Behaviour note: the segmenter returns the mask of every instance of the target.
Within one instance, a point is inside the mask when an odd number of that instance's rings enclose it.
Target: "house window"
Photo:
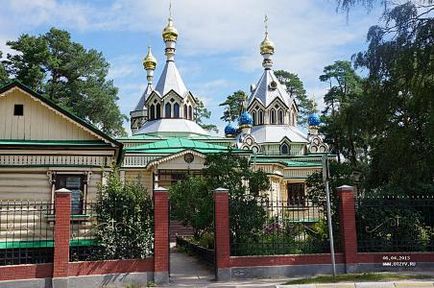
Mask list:
[[[305,184],[303,183],[288,183],[287,186],[287,190],[288,200],[287,198],[288,205],[293,206],[305,206]]]
[[[193,117],[192,106],[189,106],[189,119],[192,120],[193,120]]]
[[[161,117],[161,106],[162,105],[158,104],[156,106],[156,119],[160,119]]]
[[[65,188],[71,191],[71,213],[74,215],[83,214],[84,185],[84,179],[83,175],[65,175],[61,174],[56,176],[56,185],[55,183],[56,190],[58,189]]]
[[[284,143],[280,146],[280,150],[281,154],[289,154],[290,149],[289,148],[288,144]]]
[[[187,119],[188,119],[188,109],[186,103],[184,106],[184,118]]]
[[[24,105],[22,104],[15,104],[14,107],[14,116],[23,116]]]
[[[255,110],[252,114],[253,121],[253,125],[257,125],[257,115]]]
[[[172,114],[171,116],[171,110],[172,110],[170,102],[169,104],[168,102],[165,106],[165,118],[171,118]]]
[[[174,106],[174,118],[179,118],[180,114],[180,107],[178,103],[175,103]]]

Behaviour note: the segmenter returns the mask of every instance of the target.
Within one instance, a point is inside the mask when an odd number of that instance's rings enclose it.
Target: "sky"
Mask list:
[[[319,81],[323,68],[337,60],[350,60],[353,54],[366,49],[366,34],[370,26],[379,24],[382,9],[368,11],[359,6],[348,13],[336,11],[336,0],[172,0],[172,15],[179,34],[176,53],[176,62],[187,88],[196,96],[202,99],[212,115],[208,122],[217,125],[222,133],[225,123],[220,120],[224,108],[218,105],[229,95],[238,90],[249,91],[249,85],[257,82],[262,72],[262,57],[259,53],[259,45],[264,37],[264,14],[268,15],[269,38],[275,43],[274,70],[282,69],[298,74],[303,82],[309,96],[317,101],[319,109],[323,106],[322,99],[328,85]],[[64,29],[71,33],[73,41],[81,43],[85,47],[100,50],[111,65],[108,76],[119,89],[119,106],[126,116],[135,107],[146,85],[146,73],[141,63],[149,45],[158,61],[154,82],[157,82],[165,62],[164,43],[161,37],[161,31],[167,23],[169,0],[95,0],[91,1],[69,0],[3,0],[0,15],[0,50],[4,54],[13,52],[6,46],[6,41],[17,39],[19,35],[26,33],[36,35],[45,33],[52,27]],[[125,123],[128,132],[130,123]]]

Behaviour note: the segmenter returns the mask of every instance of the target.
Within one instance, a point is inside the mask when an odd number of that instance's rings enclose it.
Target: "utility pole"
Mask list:
[[[331,257],[333,272],[333,276],[335,279],[336,275],[335,251],[334,247],[333,226],[332,228],[331,206],[330,194],[329,179],[329,171],[328,154],[324,154],[322,157],[323,171],[323,181],[325,185],[326,193],[327,216],[328,224],[330,249]]]

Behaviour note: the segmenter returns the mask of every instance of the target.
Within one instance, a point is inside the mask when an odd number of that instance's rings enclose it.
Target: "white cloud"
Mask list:
[[[114,58],[108,60],[110,64],[110,68],[108,78],[113,79],[119,79],[128,78],[132,76],[139,76],[140,69],[145,80],[146,74],[141,65],[141,61],[142,55],[134,55],[128,54],[126,55],[121,55]]]
[[[335,13],[335,2],[311,0],[296,1],[280,0],[201,0],[173,1],[173,12],[175,23],[179,33],[178,53],[182,53],[182,59],[177,63],[182,75],[190,80],[187,85],[196,95],[203,95],[206,103],[213,110],[219,110],[218,105],[224,96],[219,90],[233,85],[238,79],[231,79],[220,76],[213,79],[203,77],[211,69],[220,69],[215,63],[209,64],[206,58],[219,56],[234,67],[231,73],[250,73],[258,71],[257,75],[246,83],[235,83],[241,89],[247,89],[248,85],[259,78],[262,58],[259,54],[258,47],[264,36],[264,14],[268,13],[270,37],[276,45],[276,53],[274,57],[275,68],[288,70],[297,73],[304,82],[309,95],[322,98],[324,89],[318,79],[324,66],[336,60],[350,57],[348,47],[360,47],[364,40],[368,27],[376,22],[380,13],[374,10],[369,14],[352,11],[347,23],[346,14]],[[4,5],[0,22],[0,50],[6,51],[5,40],[16,39],[17,35],[44,25],[64,27],[69,30],[97,33],[103,31],[141,33],[150,39],[160,35],[162,29],[167,22],[169,0],[163,1],[148,0],[76,1],[34,0],[13,0]],[[111,67],[109,77],[114,79],[120,90],[122,110],[127,111],[133,107],[144,89],[146,75],[140,62],[143,55],[121,55],[110,58]],[[163,45],[160,41],[160,46],[153,49],[162,49]]]

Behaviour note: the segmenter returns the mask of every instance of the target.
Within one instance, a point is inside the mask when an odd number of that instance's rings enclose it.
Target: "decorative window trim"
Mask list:
[[[279,148],[280,152],[280,154],[285,155],[290,155],[290,150],[291,152],[290,145],[287,143],[285,142],[281,144]],[[286,153],[284,150],[286,147]]]

